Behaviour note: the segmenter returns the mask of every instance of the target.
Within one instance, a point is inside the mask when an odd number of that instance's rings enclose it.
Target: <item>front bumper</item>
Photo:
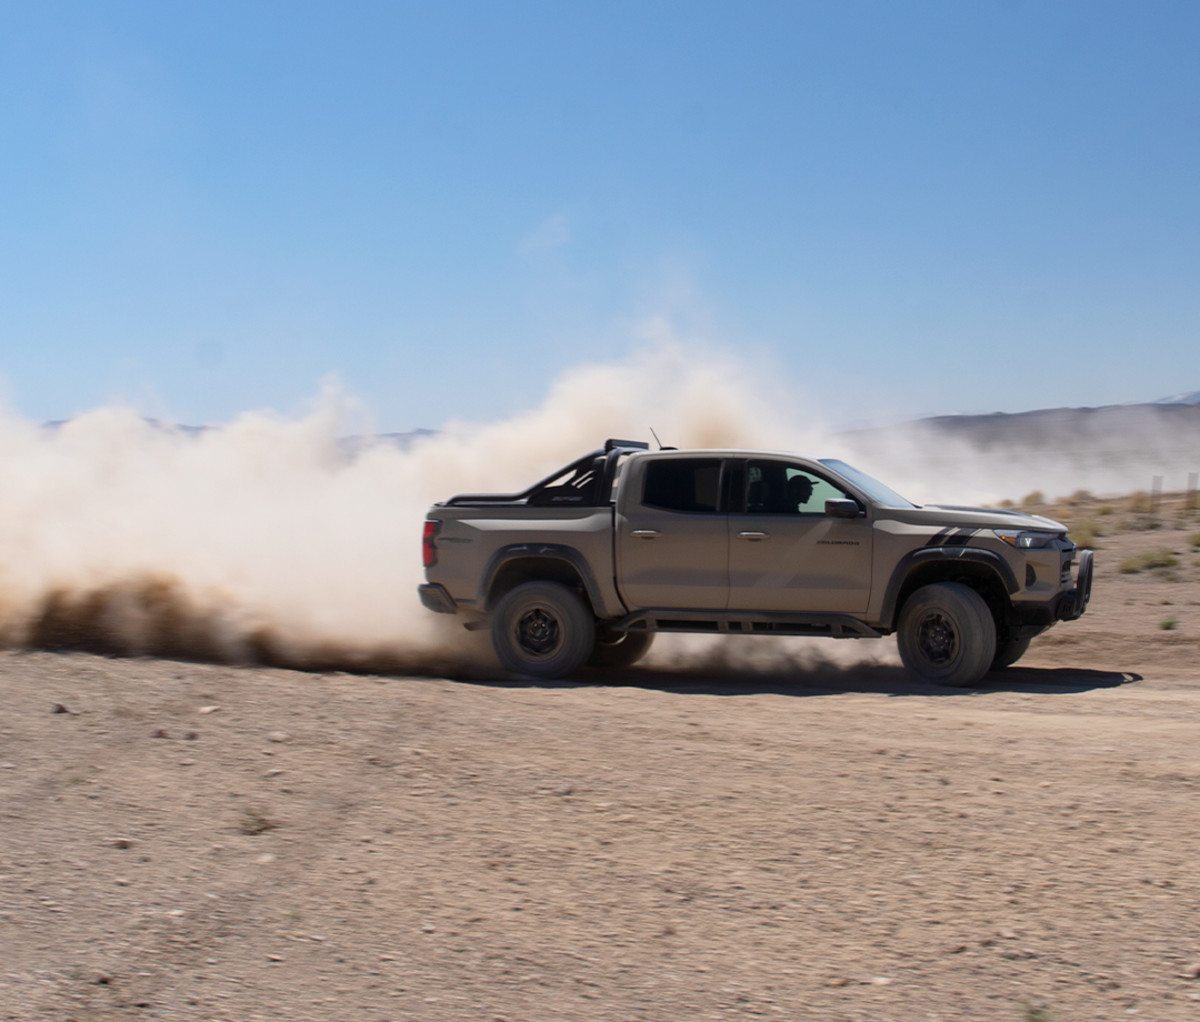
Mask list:
[[[1093,550],[1084,550],[1079,552],[1079,562],[1074,589],[1062,595],[1059,599],[1057,619],[1066,621],[1078,619],[1085,612],[1091,597],[1093,574]]]
[[[1085,611],[1091,598],[1093,571],[1093,552],[1089,550],[1079,551],[1078,567],[1073,587],[1060,593],[1049,600],[1036,602],[1013,601],[1014,624],[1018,627],[1043,629],[1059,621],[1077,620]]]

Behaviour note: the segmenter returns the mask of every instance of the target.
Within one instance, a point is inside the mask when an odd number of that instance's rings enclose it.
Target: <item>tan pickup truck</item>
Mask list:
[[[1091,597],[1092,551],[1078,551],[1058,522],[1017,511],[914,504],[842,461],[770,451],[648,449],[646,443],[614,440],[517,495],[459,495],[432,507],[424,524],[424,605],[436,612],[460,614],[467,628],[489,627],[498,661],[511,672],[542,678],[567,678],[585,665],[628,666],[646,653],[656,631],[867,638],[896,633],[901,657],[911,674],[928,681],[963,687],[1021,658],[1033,637],[1058,621],[1078,619]]]

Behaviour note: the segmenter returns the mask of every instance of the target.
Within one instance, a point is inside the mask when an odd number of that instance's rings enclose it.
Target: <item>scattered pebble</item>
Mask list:
[[[221,706],[214,704],[200,707],[197,712],[200,714],[210,714],[219,710]]]
[[[272,731],[267,736],[268,741],[275,743],[281,743],[289,741],[292,737],[289,733],[282,731]]]

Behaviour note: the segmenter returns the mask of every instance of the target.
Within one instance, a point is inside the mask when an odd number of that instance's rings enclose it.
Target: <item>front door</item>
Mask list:
[[[869,518],[845,519],[827,517],[824,510],[825,500],[850,496],[831,481],[804,466],[773,459],[756,459],[747,463],[745,511],[728,515],[730,610],[865,613],[871,585],[872,529]]]

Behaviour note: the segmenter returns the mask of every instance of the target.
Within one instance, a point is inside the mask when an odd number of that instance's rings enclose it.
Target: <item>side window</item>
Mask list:
[[[747,477],[747,514],[824,514],[825,500],[845,498],[848,494],[819,475],[783,462],[762,460],[749,462]]]
[[[699,459],[665,458],[647,464],[643,494],[643,504],[672,511],[701,512],[716,512],[719,506],[721,460],[714,458]]]

